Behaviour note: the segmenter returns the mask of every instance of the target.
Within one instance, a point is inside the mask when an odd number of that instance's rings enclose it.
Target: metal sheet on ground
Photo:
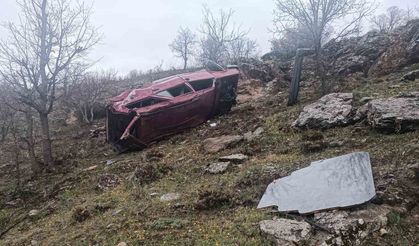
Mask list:
[[[370,161],[369,154],[365,152],[358,152],[329,159],[312,162],[310,166],[296,171],[289,176],[276,180],[269,185],[258,205],[258,208],[277,206],[279,211],[285,212],[296,211],[303,214],[317,211],[327,209],[357,205],[367,202],[375,196],[375,189]]]

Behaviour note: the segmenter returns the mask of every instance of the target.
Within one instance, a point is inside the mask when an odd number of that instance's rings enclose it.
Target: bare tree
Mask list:
[[[9,126],[9,130],[13,128],[15,136],[17,134],[22,143],[25,143],[26,147],[21,147],[26,150],[31,164],[31,169],[34,174],[38,173],[42,169],[35,153],[35,145],[36,141],[34,136],[35,132],[34,111],[31,107],[24,104],[20,104],[13,95],[13,93],[9,85],[5,84],[0,84],[0,108],[2,120],[0,122],[8,122]]]
[[[326,42],[327,37],[339,39],[359,32],[360,24],[363,19],[372,12],[372,4],[366,0],[276,0],[276,7],[274,13],[274,18],[275,30],[279,35],[290,29],[303,28],[308,31],[310,35],[312,46],[315,52],[316,71],[321,80],[322,92],[326,94],[327,88],[325,78],[325,74],[322,67],[321,60],[322,45]]]
[[[229,63],[237,63],[241,58],[247,59],[255,55],[256,53],[257,48],[257,44],[255,40],[252,40],[248,38],[241,38],[233,41],[229,43],[228,47]]]
[[[281,33],[278,37],[271,40],[271,49],[276,53],[286,58],[291,58],[295,56],[297,49],[302,48],[309,48],[313,47],[312,37],[310,32],[306,28],[302,27],[297,27],[295,28],[288,28],[281,31]],[[328,38],[326,34],[324,38]]]
[[[196,36],[189,28],[183,28],[181,27],[178,31],[178,33],[176,37],[173,41],[169,46],[176,57],[182,58],[183,62],[183,69],[186,70],[189,61],[193,54],[194,49],[194,45],[197,43]]]
[[[378,30],[378,31],[387,33],[391,32],[396,28],[406,23],[411,17],[411,11],[406,11],[396,6],[393,6],[388,8],[385,14],[381,14],[374,17],[370,19],[373,24],[373,28]]]
[[[70,89],[69,93],[68,102],[74,107],[75,107],[82,117],[82,118],[85,123],[92,123],[95,118],[95,108],[103,106],[104,108],[105,97],[111,93],[111,86],[116,79],[116,72],[112,71],[105,71],[101,72],[98,72],[86,74],[83,78],[73,83]]]
[[[235,24],[230,21],[234,13],[231,9],[228,11],[220,10],[218,16],[215,16],[210,9],[206,6],[204,6],[203,11],[203,23],[200,30],[204,37],[201,40],[201,49],[200,60],[204,63],[209,60],[219,63],[225,63],[228,58],[228,45],[235,41],[240,39],[245,38],[248,32],[241,30],[240,26],[236,26]]]
[[[50,136],[49,115],[53,109],[54,103],[57,98],[57,87],[63,84],[67,75],[65,71],[72,71],[68,69],[82,59],[93,46],[99,42],[100,36],[97,29],[90,24],[91,8],[83,3],[74,4],[67,0],[22,0],[18,2],[21,10],[20,20],[19,24],[9,23],[5,26],[9,34],[9,39],[0,42],[0,72],[5,82],[10,85],[16,98],[19,102],[31,107],[38,113],[41,127],[42,139],[43,161],[48,168],[53,165],[52,145]]]
[[[16,112],[14,111],[4,103],[0,104],[0,143],[5,141],[10,132],[13,123],[13,119]],[[3,98],[2,95],[4,91],[2,89],[0,92],[0,99]],[[4,101],[0,100],[0,102]]]

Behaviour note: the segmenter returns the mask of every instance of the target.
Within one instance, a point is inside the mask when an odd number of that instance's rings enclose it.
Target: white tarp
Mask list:
[[[257,207],[262,208],[272,206],[277,206],[279,211],[297,211],[304,214],[320,210],[357,205],[367,202],[375,196],[375,189],[370,161],[369,154],[365,152],[358,152],[329,159],[312,162],[310,166],[296,171],[289,176],[276,180],[269,184]]]

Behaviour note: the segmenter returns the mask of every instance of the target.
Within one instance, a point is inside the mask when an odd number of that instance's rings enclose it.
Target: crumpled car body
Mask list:
[[[120,153],[132,150],[140,150],[165,136],[174,134],[186,129],[198,126],[213,116],[228,112],[236,102],[236,95],[239,72],[237,68],[231,68],[221,71],[209,71],[205,70],[177,75],[155,81],[149,85],[138,89],[127,90],[112,99],[107,108],[107,139],[113,146],[116,151]]]

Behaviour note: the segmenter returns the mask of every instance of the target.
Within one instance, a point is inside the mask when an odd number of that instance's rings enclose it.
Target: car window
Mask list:
[[[150,98],[142,100],[127,105],[127,108],[132,109],[136,108],[140,108],[150,106],[161,102],[164,101],[159,99],[153,98]]]
[[[156,95],[160,96],[169,97],[171,98],[180,96],[188,93],[193,91],[190,88],[184,84],[179,86],[165,90],[158,93]]]
[[[211,88],[213,85],[213,80],[211,79],[207,79],[209,80],[204,80],[189,82],[189,83],[195,91],[198,91],[203,90],[209,88]]]

